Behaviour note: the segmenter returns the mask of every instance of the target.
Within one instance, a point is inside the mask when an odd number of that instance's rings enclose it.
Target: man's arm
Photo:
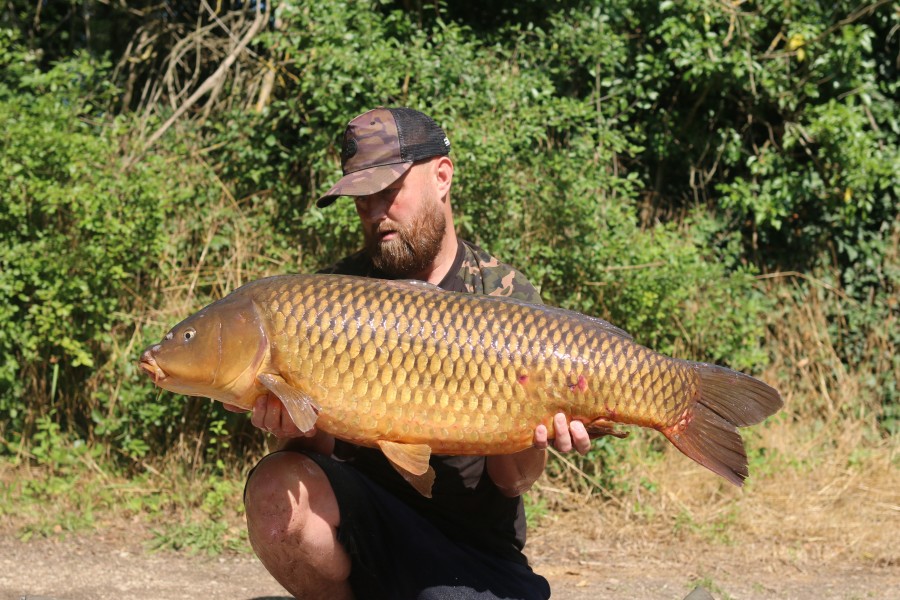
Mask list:
[[[505,496],[512,497],[519,496],[530,489],[543,472],[547,462],[548,432],[544,425],[539,425],[535,430],[533,447],[514,454],[489,456],[487,460],[488,473],[494,483]],[[554,416],[554,426],[555,434],[553,444],[559,452],[568,452],[574,449],[584,456],[590,449],[591,440],[583,424],[579,421],[567,422],[566,416],[561,412]]]

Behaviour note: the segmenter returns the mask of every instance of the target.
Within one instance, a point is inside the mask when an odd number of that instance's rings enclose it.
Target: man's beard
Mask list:
[[[385,221],[379,224],[375,232],[365,231],[366,248],[376,268],[392,277],[408,277],[421,273],[431,265],[440,252],[445,233],[446,219],[438,202],[425,201],[423,207],[408,225],[401,225],[392,221]],[[392,239],[381,243],[379,234],[386,231],[394,231],[398,234]]]

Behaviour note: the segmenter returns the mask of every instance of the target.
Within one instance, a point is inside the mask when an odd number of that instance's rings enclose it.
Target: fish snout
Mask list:
[[[155,355],[160,350],[160,345],[157,344],[144,351],[140,358],[139,367],[151,377],[155,384],[164,379],[165,379],[166,375],[156,362]]]

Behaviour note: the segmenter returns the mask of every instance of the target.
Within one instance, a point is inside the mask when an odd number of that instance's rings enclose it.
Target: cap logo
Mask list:
[[[346,136],[344,142],[342,149],[342,161],[345,162],[354,156],[355,156],[358,150],[358,146],[357,142],[353,137]]]

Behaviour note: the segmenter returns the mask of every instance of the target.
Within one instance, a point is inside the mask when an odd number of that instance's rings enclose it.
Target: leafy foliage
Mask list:
[[[671,352],[685,333],[704,344],[689,344],[692,355],[749,367],[762,361],[757,342],[761,337],[763,299],[752,293],[746,266],[733,273],[706,250],[707,240],[681,234],[674,225],[643,228],[635,213],[640,184],[638,173],[628,171],[620,157],[641,153],[640,136],[623,99],[600,101],[605,87],[623,85],[614,75],[619,61],[627,57],[626,35],[614,32],[597,10],[594,19],[575,13],[555,19],[551,33],[531,27],[514,31],[507,45],[480,44],[467,27],[437,18],[426,28],[399,11],[386,14],[362,2],[345,11],[322,4],[285,7],[280,16],[285,35],[269,34],[273,51],[286,66],[285,86],[264,115],[233,115],[224,132],[222,164],[251,190],[260,179],[277,182],[271,190],[278,217],[272,228],[306,242],[304,267],[310,269],[343,255],[359,244],[355,215],[347,202],[323,212],[308,207],[337,177],[337,140],[347,118],[376,105],[409,104],[436,114],[452,138],[457,169],[454,193],[461,233],[525,271],[552,303],[611,317],[646,343]],[[755,300],[725,314],[735,320],[719,331],[702,325],[705,303],[696,292],[724,288],[731,297],[753,296]],[[571,84],[589,73],[588,86],[572,95]],[[672,327],[673,316],[682,322],[681,330]],[[250,142],[249,146],[230,143],[239,138]]]
[[[136,351],[186,314],[250,278],[276,272],[313,270],[357,248],[359,236],[352,202],[319,211],[313,200],[339,177],[339,137],[348,119],[376,105],[409,105],[433,114],[450,135],[456,168],[453,196],[460,233],[527,273],[550,303],[606,317],[659,351],[751,370],[766,364],[765,328],[786,317],[759,279],[785,271],[826,273],[848,299],[834,319],[840,360],[853,365],[872,360],[872,330],[897,318],[898,136],[897,13],[887,2],[796,5],[773,0],[745,3],[623,1],[431,4],[410,10],[405,2],[277,2],[268,28],[241,57],[232,78],[146,152],[141,144],[192,87],[190,77],[169,93],[135,99],[140,89],[163,90],[162,60],[199,21],[218,49],[234,35],[179,1],[143,20],[121,14],[136,2],[98,9],[90,26],[106,35],[81,36],[77,12],[46,12],[43,31],[22,2],[3,8],[0,33],[0,233],[0,345],[0,434],[7,448],[23,442],[41,449],[40,431],[104,442],[134,463],[179,448],[195,460],[220,461],[253,445],[244,421],[211,405],[156,393],[135,368]],[[872,383],[890,428],[897,418],[897,388],[885,376]],[[142,39],[151,21],[166,29],[143,58],[124,38]],[[197,53],[196,78],[214,72],[222,51]],[[66,39],[42,39],[49,28],[69,27]],[[234,443],[209,444],[229,431]],[[254,10],[256,5],[223,4],[234,10]]]
[[[0,187],[4,202],[0,218],[0,287],[6,300],[0,308],[0,411],[9,444],[21,440],[35,423],[52,412],[80,437],[87,437],[99,423],[98,433],[124,435],[118,439],[129,454],[140,456],[150,448],[144,437],[147,427],[168,411],[160,403],[136,414],[122,413],[115,400],[124,371],[109,372],[112,350],[135,334],[135,315],[153,295],[156,264],[170,238],[166,219],[200,198],[190,186],[171,188],[169,157],[161,153],[130,167],[125,164],[130,124],[124,119],[110,119],[99,109],[113,92],[105,79],[105,66],[81,54],[44,72],[34,68],[34,54],[19,48],[8,34],[1,51],[6,76],[0,87],[0,125],[5,133],[0,146]],[[145,384],[142,400],[150,393]]]

